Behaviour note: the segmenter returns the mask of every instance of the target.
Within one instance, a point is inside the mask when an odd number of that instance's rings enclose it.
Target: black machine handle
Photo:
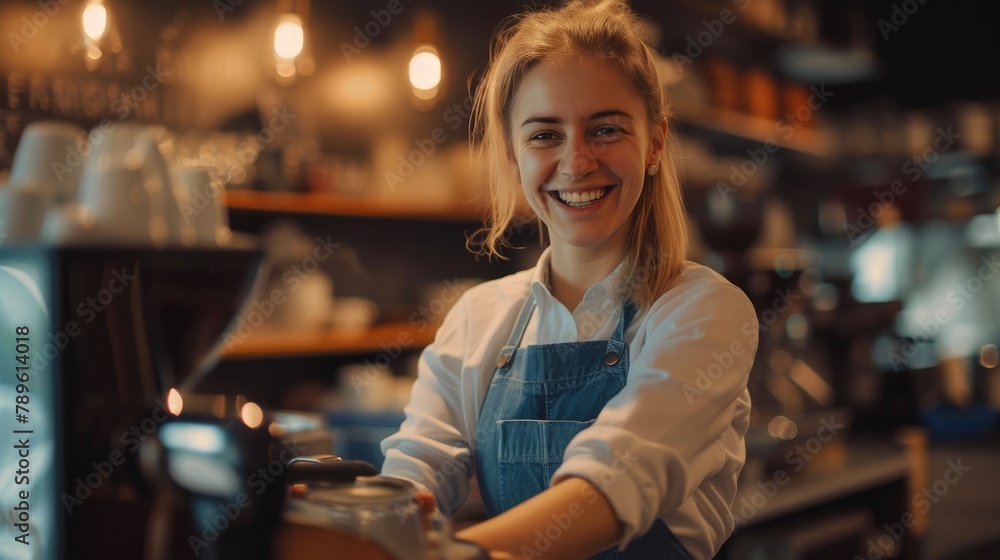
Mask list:
[[[316,455],[314,456],[304,456],[293,458],[288,464],[286,470],[286,480],[289,485],[308,483],[350,483],[360,476],[374,476],[378,474],[377,469],[369,463],[362,461],[344,460],[334,455]]]

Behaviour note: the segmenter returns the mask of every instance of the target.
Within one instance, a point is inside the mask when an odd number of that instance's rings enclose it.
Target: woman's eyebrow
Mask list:
[[[536,116],[534,117],[530,117],[522,123],[521,127],[534,123],[555,124],[561,123],[563,121],[560,119],[555,117],[541,116]]]
[[[607,110],[603,111],[600,111],[591,115],[589,120],[595,120],[611,116],[620,116],[630,120],[634,118],[631,115],[624,111],[620,110]]]
[[[633,117],[625,111],[615,109],[613,110],[605,110],[594,113],[587,120],[595,120],[611,116],[620,116],[631,120]],[[546,116],[534,116],[527,119],[522,123],[521,127],[534,123],[555,124],[561,123],[563,120],[556,117]]]

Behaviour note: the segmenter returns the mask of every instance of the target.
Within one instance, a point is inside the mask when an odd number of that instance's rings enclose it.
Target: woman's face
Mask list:
[[[548,228],[554,251],[561,245],[623,253],[634,210],[642,190],[648,166],[657,162],[666,132],[665,120],[656,132],[650,130],[645,104],[622,73],[610,64],[584,58],[540,62],[527,72],[514,96],[511,109],[511,140],[517,173],[528,203]]]

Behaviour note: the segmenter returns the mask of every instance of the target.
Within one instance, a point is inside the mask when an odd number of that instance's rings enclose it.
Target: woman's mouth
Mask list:
[[[609,193],[613,186],[607,186],[579,192],[549,191],[551,195],[565,205],[576,208],[586,207],[594,204]]]

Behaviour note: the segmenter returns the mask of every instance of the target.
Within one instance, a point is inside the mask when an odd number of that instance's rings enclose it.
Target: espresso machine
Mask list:
[[[199,248],[57,247],[38,245],[13,245],[0,248],[0,327],[6,336],[0,347],[0,360],[20,375],[6,375],[0,384],[5,416],[3,470],[10,473],[3,491],[3,511],[15,511],[15,523],[3,523],[1,545],[5,558],[149,558],[151,545],[172,558],[196,557],[185,537],[196,524],[197,498],[184,504],[156,480],[156,457],[157,442],[183,425],[205,427],[200,433],[179,439],[191,445],[230,447],[230,471],[241,481],[256,462],[267,465],[269,438],[265,430],[240,427],[220,409],[213,423],[191,421],[205,415],[200,410],[186,415],[180,395],[208,365],[203,361],[243,305],[262,263],[262,252],[248,248]],[[234,524],[259,527],[276,521],[280,515],[281,488],[274,487],[241,511]],[[188,457],[184,466],[170,465],[165,469],[216,477],[203,485],[221,487],[220,465],[202,464]],[[248,558],[263,557],[248,546]],[[261,540],[248,532],[247,545]],[[214,423],[219,429],[213,434],[205,431]]]
[[[0,360],[7,370],[0,380],[3,420],[0,465],[5,482],[0,490],[0,556],[12,559],[271,559],[300,557],[310,551],[354,550],[355,557],[406,560],[413,558],[486,558],[481,548],[448,539],[446,525],[424,527],[412,484],[378,478],[372,465],[331,456],[303,456],[299,447],[275,431],[271,415],[242,396],[201,394],[192,389],[211,368],[215,347],[250,297],[264,262],[264,252],[253,247],[163,248],[117,246],[52,246],[28,244],[0,246]]]
[[[742,476],[752,485],[754,478],[765,477],[775,468],[788,467],[782,462],[787,450],[817,431],[825,418],[833,417],[841,424],[850,425],[852,418],[850,409],[839,404],[836,381],[825,369],[826,351],[817,344],[815,333],[818,327],[816,301],[824,299],[814,257],[809,251],[786,246],[774,247],[761,242],[770,202],[762,192],[730,193],[720,189],[709,189],[694,197],[689,206],[702,241],[712,251],[705,256],[705,262],[745,292],[756,310],[758,318],[758,349],[747,385],[754,403],[746,439],[749,455]]]

